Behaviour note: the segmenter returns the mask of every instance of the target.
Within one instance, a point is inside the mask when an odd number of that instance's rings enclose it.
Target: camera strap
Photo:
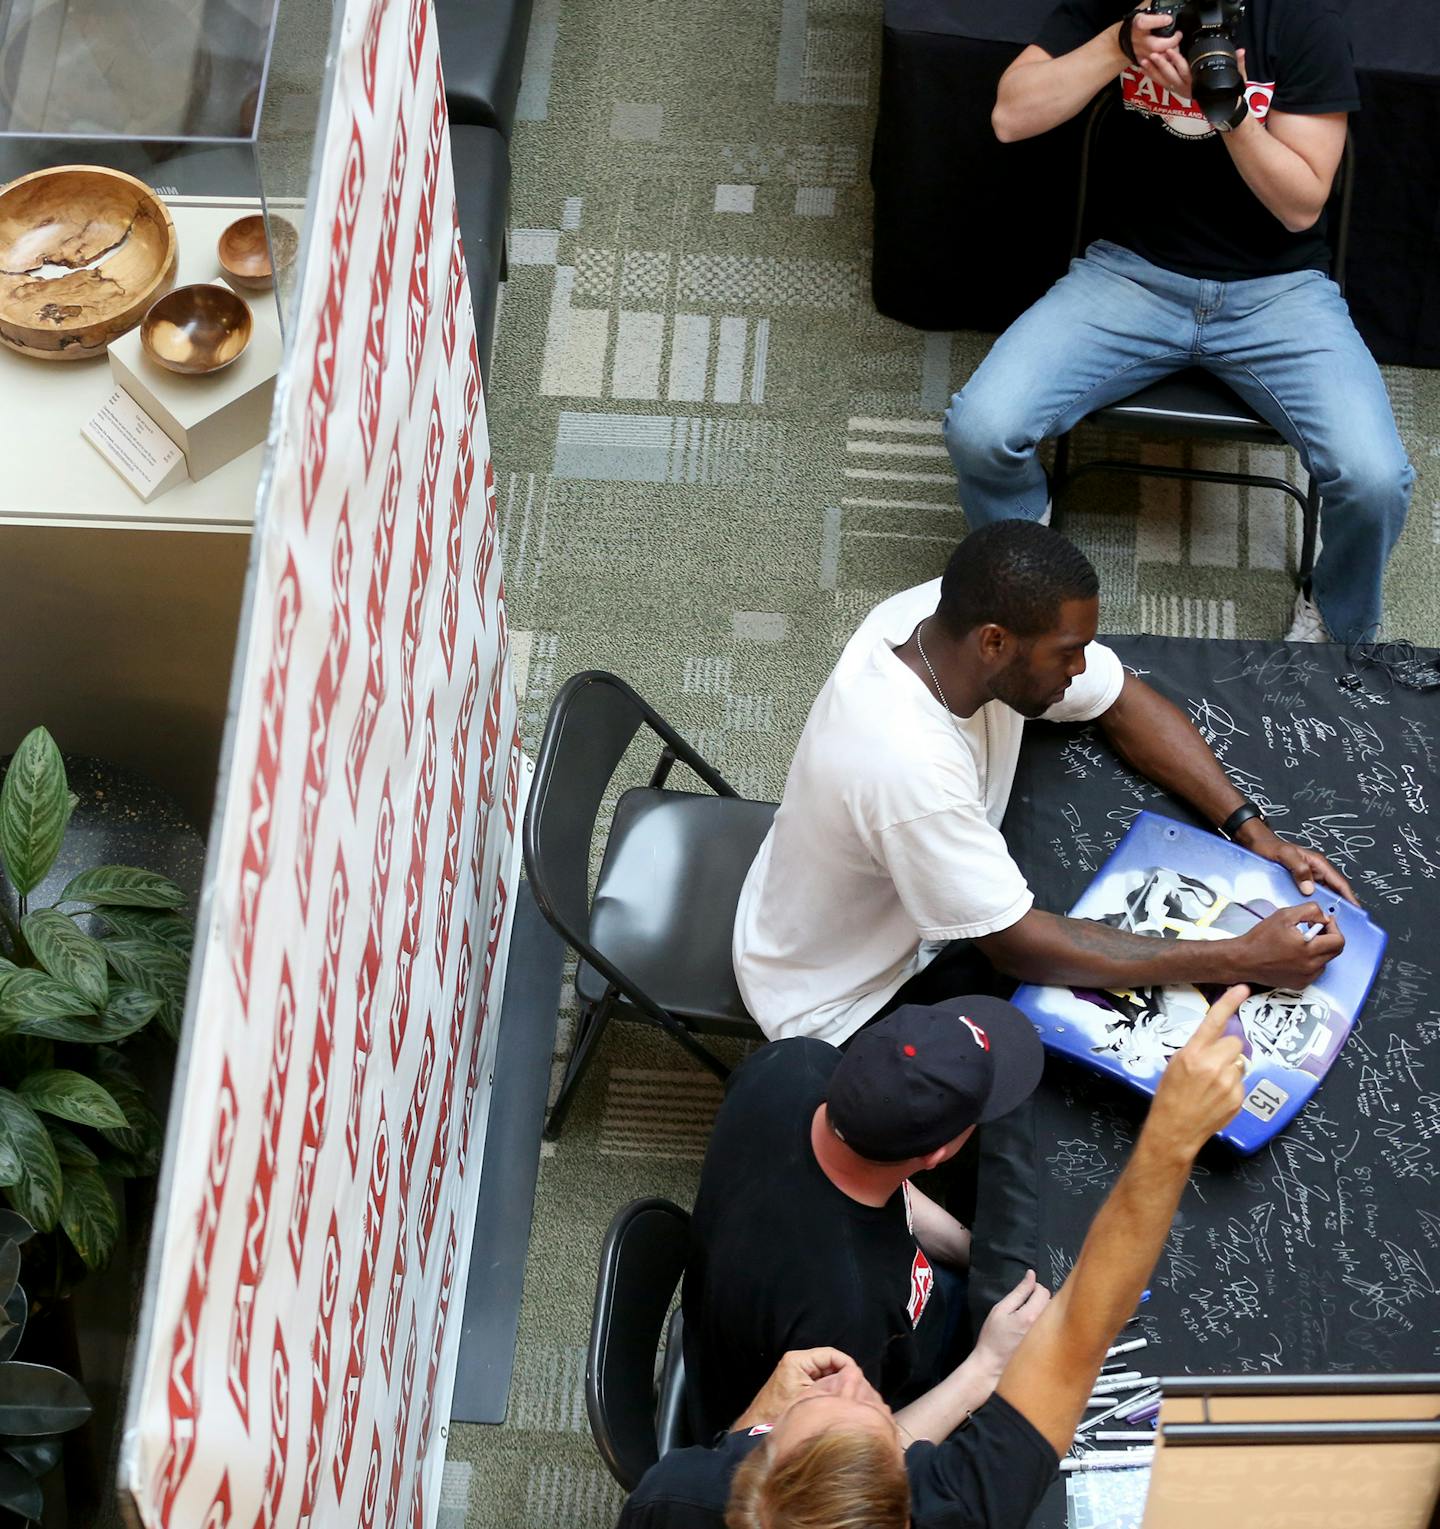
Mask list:
[[[1139,61],[1134,50],[1133,39],[1133,25],[1135,16],[1149,9],[1147,5],[1138,5],[1126,14],[1119,25],[1118,42],[1122,52],[1131,64],[1138,66]]]

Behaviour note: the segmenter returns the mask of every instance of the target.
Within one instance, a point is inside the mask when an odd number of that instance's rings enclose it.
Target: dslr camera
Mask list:
[[[1236,39],[1246,0],[1151,0],[1151,13],[1170,16],[1170,25],[1152,35],[1170,37],[1178,30],[1183,40],[1181,50],[1192,74],[1193,98],[1213,127],[1224,132],[1236,127],[1245,115],[1244,82],[1237,60]]]

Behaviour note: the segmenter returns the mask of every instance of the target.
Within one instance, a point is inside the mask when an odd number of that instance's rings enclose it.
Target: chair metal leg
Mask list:
[[[1312,473],[1309,478],[1308,491],[1302,506],[1302,547],[1300,561],[1297,571],[1297,583],[1302,590],[1308,588],[1314,569],[1320,509],[1320,498],[1316,476]]]
[[[615,1004],[615,992],[613,988],[607,991],[600,1001],[580,1017],[561,1087],[547,1117],[543,1132],[545,1139],[555,1141],[561,1133],[577,1088],[587,1069],[596,1043],[606,1028]]]
[[[693,1057],[722,1081],[728,1078],[732,1069],[695,1038],[691,1032],[682,1025],[672,1022],[662,1027]]]
[[[1314,477],[1310,481],[1309,493],[1303,494],[1297,486],[1283,479],[1265,475],[1183,467],[1107,458],[1085,462],[1068,473],[1071,479],[1093,472],[1112,472],[1135,476],[1187,481],[1219,483],[1278,491],[1291,497],[1301,507],[1303,534],[1302,552],[1297,580],[1303,589],[1310,578],[1313,568],[1319,512],[1319,496]]]
[[[1051,529],[1059,529],[1061,498],[1069,478],[1070,433],[1068,432],[1058,438],[1055,449],[1054,462],[1050,477]]]

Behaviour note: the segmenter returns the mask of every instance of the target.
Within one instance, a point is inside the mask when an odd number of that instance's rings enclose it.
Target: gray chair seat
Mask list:
[[[488,388],[499,283],[504,279],[505,243],[511,170],[506,142],[494,128],[452,124],[450,134],[458,216],[474,310],[482,376]]]
[[[1121,401],[1098,410],[1088,418],[1116,429],[1129,429],[1150,434],[1183,438],[1235,440],[1258,444],[1283,444],[1283,440],[1269,424],[1259,418],[1224,381],[1201,368],[1188,368],[1138,390]]]
[[[776,805],[747,799],[640,787],[624,793],[617,804],[602,866],[592,900],[589,933],[592,945],[667,1011],[703,1022],[708,1030],[721,1029],[754,1038],[755,1032],[736,985],[731,958],[731,937],[735,910],[743,881],[775,814]],[[602,975],[583,961],[577,972],[577,991],[585,1002],[599,1002],[607,986]]]
[[[435,7],[443,74],[452,127],[456,123],[494,128],[508,140],[512,131],[533,0],[437,0]]]
[[[724,1079],[731,1066],[700,1042],[698,1031],[763,1038],[745,1014],[731,969],[730,948],[736,905],[746,872],[776,810],[771,804],[748,801],[624,681],[603,671],[584,671],[568,680],[555,696],[541,741],[522,831],[525,870],[537,907],[580,958],[576,983],[579,1011],[565,1073],[544,1132],[556,1139],[594,1052],[612,1017],[650,1024],[664,1031],[699,1064]],[[662,746],[646,787],[622,793],[610,819],[598,883],[592,892],[590,874],[595,837],[615,772],[642,730]],[[681,764],[716,796],[664,789],[675,764]]]

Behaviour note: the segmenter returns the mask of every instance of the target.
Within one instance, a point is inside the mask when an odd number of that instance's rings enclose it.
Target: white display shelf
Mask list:
[[[0,476],[0,524],[233,533],[250,532],[265,447],[263,441],[198,482],[186,480],[145,504],[81,435],[81,426],[102,404],[116,385],[106,356],[64,362],[35,359],[0,346],[0,412],[7,441],[6,472]],[[178,250],[175,286],[219,280],[223,275],[216,253],[220,233],[235,218],[260,209],[252,198],[169,197],[165,198],[176,227]],[[255,309],[276,303],[273,291],[243,294]]]

